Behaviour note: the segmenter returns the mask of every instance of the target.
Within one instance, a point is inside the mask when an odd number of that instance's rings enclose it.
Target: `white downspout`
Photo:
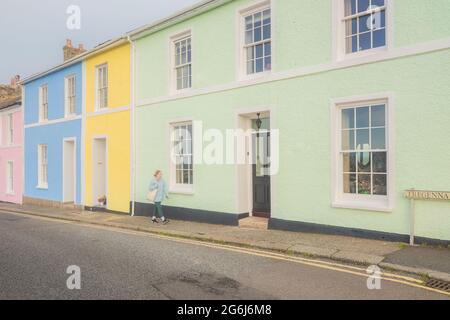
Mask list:
[[[130,156],[131,157],[130,162],[131,166],[130,179],[131,179],[130,184],[131,214],[131,216],[135,216],[135,182],[136,178],[135,167],[136,169],[135,161],[136,157],[135,156],[135,103],[134,77],[135,72],[135,44],[128,34],[127,39],[130,44],[130,53],[131,57],[130,68],[130,83],[131,105],[130,128],[130,145],[131,149]]]

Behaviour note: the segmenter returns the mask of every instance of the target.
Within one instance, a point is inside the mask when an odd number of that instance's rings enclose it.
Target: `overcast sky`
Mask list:
[[[23,78],[63,62],[63,48],[67,37],[76,45],[81,42],[89,49],[100,43],[123,34],[128,31],[160,19],[195,3],[200,0],[0,0],[0,83],[9,83],[11,77],[18,73]],[[81,11],[81,28],[77,30],[71,30],[67,28],[66,23],[69,16],[66,12],[70,5],[77,5]]]

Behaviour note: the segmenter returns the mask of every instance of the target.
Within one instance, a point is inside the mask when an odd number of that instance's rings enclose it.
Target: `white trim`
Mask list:
[[[86,63],[84,60],[82,63],[82,92],[81,103],[82,111],[81,132],[81,150],[80,154],[81,176],[81,192],[80,196],[81,204],[85,205],[85,198],[86,170],[85,166],[86,162],[85,156],[86,156],[86,109]]]
[[[92,112],[87,113],[86,116],[90,118],[109,114],[117,113],[121,112],[128,111],[131,109],[130,106],[124,106],[120,107],[111,107],[102,109],[98,111]]]
[[[62,196],[63,202],[69,202],[65,198],[65,190],[66,164],[66,151],[65,153],[66,142],[73,142],[74,144],[74,153],[73,157],[74,165],[74,173],[73,171],[74,176],[73,177],[74,187],[73,204],[77,203],[77,160],[76,162],[77,156],[77,141],[76,137],[67,137],[69,138],[64,138],[62,142],[63,143],[62,150],[63,154],[62,159]]]
[[[38,106],[38,123],[48,123],[49,121],[49,104],[48,95],[49,91],[47,82],[44,84],[40,85],[38,89],[38,95],[39,93],[38,101],[39,105]],[[43,101],[44,93],[43,95],[44,89],[45,87],[46,95],[45,94],[46,102],[46,110],[47,116],[45,119],[44,114],[44,105]]]
[[[108,135],[96,135],[92,137],[91,148],[92,148],[91,159],[92,177],[91,181],[92,187],[92,206],[94,207],[98,205],[95,193],[98,191],[94,187],[95,180],[96,175],[94,172],[94,168],[97,168],[96,164],[96,159],[95,140],[105,140],[105,182],[104,180],[105,186],[105,195],[107,199],[106,208],[108,208],[109,204],[109,199],[108,195],[109,187],[108,189],[109,179],[109,171],[108,167],[109,163],[108,140]]]
[[[11,145],[4,145],[0,146],[0,150],[20,148],[23,147],[23,144],[13,144]]]
[[[196,134],[193,122],[195,120],[191,117],[179,117],[172,120],[168,122],[167,130],[168,152],[169,174],[168,185],[169,193],[191,195],[195,194],[195,183],[196,179],[195,174],[195,157],[194,159],[195,151],[195,144]],[[175,181],[176,177],[176,173],[174,171],[174,165],[172,162],[172,142],[173,142],[171,138],[174,126],[188,123],[192,124],[192,147],[193,161],[192,165],[193,175],[193,179],[194,183],[189,185],[185,184],[177,184]]]
[[[15,195],[14,189],[15,185],[14,180],[14,161],[12,160],[7,160],[6,163],[6,186],[5,191],[6,195]],[[12,186],[10,187],[9,182],[11,181]],[[11,165],[11,169],[13,170],[10,170],[9,165]]]
[[[64,77],[64,117],[67,118],[72,118],[76,116],[77,99],[76,90],[77,86],[76,85],[76,78],[77,80],[76,74],[71,74]],[[68,85],[70,79],[73,79],[74,87],[74,102],[75,112],[71,113],[69,112],[68,95],[69,89]]]
[[[29,124],[24,126],[25,129],[36,127],[51,125],[67,122],[83,119],[81,115],[79,115],[71,118],[62,118],[54,120],[50,120],[42,123],[37,123]]]
[[[348,60],[352,60],[360,58],[375,56],[382,54],[386,54],[394,47],[394,6],[392,0],[386,0],[386,45],[383,47],[370,49],[353,53],[345,53],[345,28],[342,20],[344,17],[344,0],[332,0],[332,30],[331,28],[332,35],[332,57],[334,62]]]
[[[39,189],[48,189],[48,148],[48,144],[44,143],[43,144],[39,144],[37,145],[38,149],[38,154],[37,152],[38,158],[38,183],[36,188]],[[46,155],[47,163],[47,167],[46,174],[47,172],[46,180],[47,180],[44,184],[43,178],[42,165],[42,147],[45,146],[47,154]]]
[[[390,92],[330,99],[330,120],[331,128],[330,132],[331,150],[331,206],[337,208],[344,208],[366,210],[370,211],[393,212],[395,205],[395,114],[394,110],[395,106],[394,94]],[[386,105],[386,115],[387,121],[386,126],[388,158],[387,159],[387,196],[352,196],[344,197],[341,192],[340,183],[341,179],[340,175],[341,171],[339,167],[341,163],[339,155],[340,147],[340,134],[336,134],[340,128],[339,120],[340,116],[339,112],[343,107],[363,105],[369,103],[381,102],[382,100]]]
[[[267,113],[270,120],[270,128],[271,130],[276,128],[276,108],[273,106],[257,106],[253,107],[235,109],[235,128],[246,130],[251,129],[250,117],[246,122],[243,118],[247,118],[244,116],[255,115],[258,113]],[[253,214],[253,184],[252,161],[248,161],[246,165],[246,178],[245,176],[246,183],[245,190],[246,194],[247,210],[251,217]],[[235,164],[235,209],[236,213],[246,213],[241,210],[244,206],[239,202],[240,197],[239,196],[242,191],[240,175],[239,164]],[[272,217],[276,216],[273,209],[273,206],[275,202],[275,194],[276,186],[275,175],[270,176],[271,209],[270,216]],[[251,136],[246,147],[247,157],[252,157],[252,138]],[[244,129],[240,124],[239,121],[243,119],[246,124]],[[277,144],[271,142],[270,145],[273,146]]]
[[[195,52],[194,47],[193,38],[193,29],[194,28],[190,27],[182,31],[177,32],[169,36],[169,94],[174,95],[188,92],[192,90],[194,81],[193,80],[194,55],[192,54]],[[191,69],[191,86],[183,89],[178,89],[177,86],[176,65],[175,58],[175,43],[182,40],[186,38],[191,38],[191,63],[190,61]]]
[[[95,95],[95,99],[94,108],[95,112],[100,112],[108,109],[109,107],[109,66],[107,62],[106,62],[99,64],[94,67],[95,73],[95,78],[94,76],[95,81],[94,85]],[[99,70],[105,68],[106,72],[106,105],[102,107],[100,107],[99,98],[99,80],[100,80],[98,76],[99,74]]]
[[[273,44],[274,32],[274,26],[272,18],[274,14],[272,6],[272,0],[257,0],[236,9],[235,25],[236,59],[236,77],[237,81],[242,81],[269,77],[272,73],[273,67],[273,53],[274,49]],[[244,17],[267,9],[271,9],[271,55],[272,65],[271,70],[251,74],[247,74],[246,53],[244,49],[245,43],[245,21]]]
[[[131,212],[131,216],[135,215],[136,188],[136,133],[135,128],[136,124],[135,115],[136,117],[135,108],[135,85],[134,87],[135,79],[135,43],[129,39],[130,44],[130,53],[131,57],[130,66],[130,85],[131,105],[130,128],[130,162],[131,166],[130,175],[130,190]]]
[[[187,98],[232,90],[251,86],[301,77],[323,73],[362,65],[391,60],[427,53],[450,49],[450,38],[442,39],[400,48],[394,48],[388,51],[381,52],[377,55],[372,55],[350,60],[337,61],[318,65],[298,68],[286,71],[273,73],[267,77],[254,79],[243,81],[235,81],[227,84],[208,87],[198,89],[194,89],[187,93],[178,94],[173,96],[170,95],[147,99],[142,99],[137,102],[137,107],[143,107],[151,105],[156,105],[163,102],[174,101]]]

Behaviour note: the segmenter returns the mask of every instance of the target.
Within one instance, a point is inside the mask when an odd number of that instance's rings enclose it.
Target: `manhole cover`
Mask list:
[[[430,279],[426,284],[428,287],[443,291],[450,292],[450,283],[448,282],[443,281],[439,280]]]

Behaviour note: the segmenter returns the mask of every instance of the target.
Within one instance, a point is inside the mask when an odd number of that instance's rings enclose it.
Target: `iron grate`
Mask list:
[[[443,281],[439,280],[431,279],[427,281],[426,286],[431,288],[443,291],[450,292],[450,283],[448,282]]]

